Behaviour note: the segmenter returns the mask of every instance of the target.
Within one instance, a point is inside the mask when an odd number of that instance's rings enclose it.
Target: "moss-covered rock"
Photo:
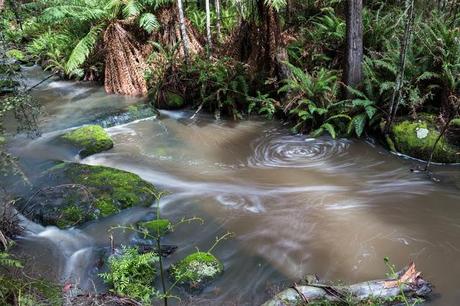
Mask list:
[[[24,53],[20,50],[14,49],[10,49],[12,50],[9,50],[5,53],[7,57],[11,58],[18,61],[22,61],[26,58],[25,57]]]
[[[172,224],[170,220],[166,219],[158,219],[154,220],[143,222],[138,223],[138,227],[143,230],[144,229],[148,231],[150,235],[154,236],[155,237],[160,236],[160,237],[164,236],[172,231]]]
[[[143,180],[137,175],[124,171],[101,166],[92,166],[73,163],[60,163],[43,174],[38,183],[38,187],[45,191],[35,196],[23,209],[28,212],[33,220],[44,225],[56,225],[62,228],[79,225],[91,220],[116,214],[123,209],[139,205],[150,206],[155,200],[154,194],[156,190],[153,185]]]
[[[434,125],[428,121],[423,120],[413,121],[406,120],[395,124],[392,128],[392,139],[397,150],[402,153],[419,159],[428,160],[430,156],[433,147],[440,134]],[[448,142],[447,138],[443,136],[438,143],[434,152],[433,159],[434,162],[447,163],[451,163],[460,162],[460,148]]]
[[[113,146],[113,141],[109,135],[101,126],[97,125],[87,125],[62,135],[62,139],[76,147],[81,150],[79,153],[81,157],[86,157],[90,155],[98,153],[111,149]]]
[[[178,284],[193,291],[197,290],[198,291],[202,290],[208,283],[216,279],[224,270],[223,264],[213,255],[207,252],[196,252],[186,257],[170,267],[169,272],[173,281],[177,281]]]
[[[161,106],[166,109],[170,109],[173,110],[183,108],[185,105],[185,99],[180,95],[176,93],[171,91],[167,91],[165,94],[165,104]]]
[[[137,120],[152,117],[157,115],[158,113],[156,109],[149,105],[142,103],[143,104],[131,105],[126,110],[118,111],[108,115],[106,114],[100,117],[90,121],[91,123],[95,124],[100,125],[105,128],[128,123]],[[86,123],[89,123],[87,120]]]

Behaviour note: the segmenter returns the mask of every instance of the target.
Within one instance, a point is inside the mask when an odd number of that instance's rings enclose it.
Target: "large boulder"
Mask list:
[[[200,291],[208,284],[217,278],[224,270],[224,266],[215,256],[208,252],[195,252],[176,263],[171,266],[169,270],[170,275],[173,281],[191,291]]]
[[[79,149],[79,153],[81,157],[86,157],[90,155],[98,153],[111,149],[113,146],[113,142],[110,136],[101,126],[97,125],[87,125],[67,133],[61,136],[63,140]]]
[[[115,214],[126,208],[140,205],[148,207],[154,203],[156,190],[153,185],[143,180],[137,175],[124,171],[102,166],[93,166],[74,163],[61,163],[46,171],[38,180],[38,186],[41,191],[37,193],[27,202],[21,203],[21,208],[27,216],[44,225],[55,225],[61,228],[79,225],[91,220]]]
[[[435,143],[440,134],[435,125],[428,120],[423,120],[411,121],[407,120],[393,124],[391,132],[391,137],[394,143],[396,150],[412,157],[424,160],[428,160]],[[433,155],[433,161],[441,163],[453,163],[460,162],[460,148],[450,143],[446,137],[442,136],[437,145]]]

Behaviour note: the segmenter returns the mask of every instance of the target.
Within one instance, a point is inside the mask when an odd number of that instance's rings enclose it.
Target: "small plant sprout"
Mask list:
[[[388,277],[392,279],[397,279],[398,281],[398,286],[400,290],[400,295],[396,296],[395,300],[401,302],[406,306],[411,306],[419,304],[422,301],[419,299],[414,299],[412,303],[410,302],[409,301],[404,293],[404,282],[400,281],[400,277],[396,271],[396,269],[395,265],[391,263],[389,257],[384,257],[384,261],[389,271],[387,274]]]

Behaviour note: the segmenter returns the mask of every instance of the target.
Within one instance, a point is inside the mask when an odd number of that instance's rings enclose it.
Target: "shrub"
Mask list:
[[[100,275],[105,281],[113,287],[112,291],[117,294],[123,296],[127,296],[141,301],[146,304],[149,304],[154,297],[158,296],[158,292],[153,288],[153,282],[157,275],[157,270],[155,265],[158,261],[158,256],[152,252],[140,254],[136,248],[123,247],[120,255],[115,255],[109,258],[108,266],[109,272],[100,274]]]

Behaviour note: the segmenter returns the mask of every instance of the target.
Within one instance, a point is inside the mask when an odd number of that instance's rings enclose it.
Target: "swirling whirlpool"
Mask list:
[[[346,154],[347,150],[352,141],[341,139],[335,140],[328,137],[314,138],[298,135],[286,135],[278,132],[268,131],[264,137],[257,139],[253,145],[253,153],[248,162],[249,166],[261,168],[304,168],[315,167],[329,160]]]

